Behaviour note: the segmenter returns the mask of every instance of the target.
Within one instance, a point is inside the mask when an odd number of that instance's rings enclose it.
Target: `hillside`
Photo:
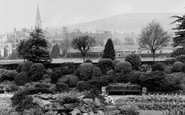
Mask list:
[[[175,20],[174,18],[169,18],[174,15],[179,15],[181,16],[183,14],[173,13],[141,13],[139,14],[126,14],[118,15],[101,19],[96,20],[94,21],[77,24],[68,26],[69,30],[72,31],[78,28],[82,31],[90,31],[94,32],[97,30],[105,30],[116,31],[124,33],[132,33],[139,34],[142,28],[146,26],[148,22],[153,21],[151,20],[155,20],[160,23],[161,23],[165,30],[167,30],[171,32],[173,27],[175,27],[175,25],[173,24],[169,24]]]

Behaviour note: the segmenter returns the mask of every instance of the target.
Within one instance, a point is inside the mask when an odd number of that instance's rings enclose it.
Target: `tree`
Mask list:
[[[90,48],[91,47],[95,45],[95,41],[94,38],[93,38],[89,36],[81,36],[74,38],[71,43],[71,45],[74,49],[78,49],[81,53],[83,57],[83,61],[85,61],[85,57]]]
[[[65,39],[60,42],[60,47],[62,50],[64,56],[65,56],[67,52],[71,47],[71,43],[70,39],[66,39],[68,38]]]
[[[112,41],[113,40],[109,38],[106,43],[105,46],[105,47],[102,58],[109,58],[113,60],[115,60],[115,53],[114,46]]]
[[[155,55],[156,51],[161,49],[162,48],[167,46],[170,40],[170,36],[167,31],[165,31],[161,25],[161,24],[158,23],[154,21],[153,21],[149,23],[148,24],[145,28],[144,27],[141,31],[141,33],[139,39],[139,44],[140,48],[147,49],[145,50],[150,50],[152,52],[153,56],[153,61],[155,61]]]
[[[6,60],[7,55],[8,57],[8,52],[7,47],[4,47],[4,57]]]
[[[60,49],[58,44],[55,44],[52,49],[50,56],[53,58],[58,58],[60,54]]]
[[[28,39],[25,39],[21,40],[17,48],[18,53],[19,57],[21,57],[26,60],[34,62],[51,62],[51,59],[48,51],[47,50],[47,42],[45,38],[44,40],[44,36],[43,33],[41,29],[38,29],[34,30],[34,31],[30,33],[30,35]]]
[[[183,54],[185,54],[185,15],[181,16],[172,16],[172,18],[177,18],[176,20],[172,22],[172,24],[177,23],[179,24],[175,25],[178,27],[172,29],[177,30],[175,33],[175,37],[173,39],[173,47],[174,47],[177,49],[173,51],[172,56],[175,56],[173,57]]]

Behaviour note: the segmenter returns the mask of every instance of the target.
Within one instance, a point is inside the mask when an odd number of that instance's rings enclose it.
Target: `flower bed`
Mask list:
[[[116,104],[121,105],[126,105],[133,104],[139,107],[140,110],[161,110],[159,111],[174,109],[178,108],[179,109],[185,109],[185,98],[181,97],[183,96],[175,95],[145,95],[143,96],[127,96],[123,98],[117,99],[115,102]]]

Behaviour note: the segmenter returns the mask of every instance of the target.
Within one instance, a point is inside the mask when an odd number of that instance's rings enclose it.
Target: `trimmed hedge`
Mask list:
[[[27,72],[22,72],[18,73],[15,77],[15,84],[19,86],[20,86],[24,85],[30,81],[29,76]]]
[[[41,63],[35,63],[31,65],[30,70],[30,74],[32,75],[36,74],[41,75],[43,76],[46,72],[46,71],[43,64]]]
[[[140,55],[136,54],[128,54],[130,55],[126,56],[125,61],[127,61],[132,65],[132,69],[135,70],[139,70],[140,67],[142,62],[141,63],[141,59]]]
[[[23,62],[21,70],[23,72],[28,72],[26,73],[30,74],[30,68],[33,63],[34,62],[28,61],[24,61],[26,62]]]
[[[103,58],[99,60],[97,65],[101,70],[103,75],[106,75],[107,72],[112,69],[113,71],[114,69],[114,65],[112,60],[108,58]]]
[[[55,89],[58,93],[59,92],[69,91],[69,86],[65,83],[57,83]]]
[[[172,68],[172,72],[181,72],[183,68],[184,64],[183,63],[178,61],[179,62],[175,62],[172,67],[171,70]]]
[[[115,68],[115,73],[120,73],[124,74],[129,73],[132,71],[132,65],[128,62],[121,62],[117,63],[117,64]]]
[[[93,77],[98,77],[102,76],[102,73],[100,68],[98,67],[94,67],[93,70]]]
[[[158,62],[154,64],[153,63],[152,70],[153,71],[165,71],[165,65],[163,63],[159,62]]]

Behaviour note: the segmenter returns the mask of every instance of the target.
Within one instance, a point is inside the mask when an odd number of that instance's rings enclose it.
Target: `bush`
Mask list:
[[[19,64],[16,69],[17,72],[20,73],[22,69],[22,64]]]
[[[20,86],[24,85],[30,81],[29,78],[29,76],[27,72],[22,72],[18,73],[15,77],[15,84],[19,86]]]
[[[64,63],[62,63],[60,69],[62,71],[63,75],[72,74],[73,74],[75,70],[75,66],[74,63],[68,62]]]
[[[34,62],[29,61],[25,61],[22,65],[21,71],[24,72],[28,72],[26,73],[30,74],[30,68],[33,63]]]
[[[77,84],[76,89],[77,90],[80,92],[89,90],[91,87],[90,86],[87,82],[83,81],[79,81]]]
[[[163,63],[159,62],[158,62],[154,64],[153,63],[152,70],[153,71],[165,71],[165,65]]]
[[[8,87],[6,89],[7,92],[14,92],[19,90],[19,88],[16,84],[12,83],[8,84]]]
[[[46,72],[46,71],[43,64],[41,63],[35,63],[31,65],[30,70],[30,74],[33,75],[35,74],[43,76]]]
[[[123,115],[139,115],[139,108],[135,106],[127,106],[129,105],[121,107],[120,113]]]
[[[47,89],[51,88],[49,87],[51,86],[43,83],[36,83],[35,86],[35,88]]]
[[[140,76],[145,73],[139,71],[135,71],[129,80],[131,83],[136,84],[140,84]]]
[[[77,83],[78,83],[79,79],[77,76],[71,75],[70,75],[68,83],[69,87],[76,87]]]
[[[112,70],[110,69],[114,70],[114,65],[112,60],[107,58],[102,58],[104,59],[100,59],[98,62],[97,66],[100,68],[103,75],[106,75],[107,71]]]
[[[106,75],[114,74],[114,71],[113,70],[109,70]]]
[[[77,70],[77,76],[78,76],[80,80],[86,81],[92,78],[93,70],[94,67],[93,64],[89,63],[83,63],[81,64],[80,64],[79,68]]]
[[[86,59],[84,63],[92,63],[93,64],[92,60],[90,59]]]
[[[38,74],[35,74],[31,75],[30,80],[32,81],[36,81],[34,82],[40,81],[43,77],[43,75]]]
[[[175,61],[178,61],[183,63],[184,65],[185,63],[185,55],[181,55],[177,57],[176,57]]]
[[[183,68],[184,64],[181,62],[175,62],[172,67],[171,70],[172,68],[172,72],[181,72]]]
[[[125,61],[127,61],[132,65],[132,69],[135,70],[139,70],[140,67],[142,62],[141,63],[141,59],[140,55],[136,54],[128,54],[130,55],[126,56]]]
[[[120,62],[120,60],[114,60],[113,63],[115,69],[116,64]]]
[[[54,70],[54,74],[55,72],[57,74],[58,78],[62,77],[63,74],[61,70]]]
[[[93,70],[93,77],[98,77],[102,76],[102,73],[100,68],[98,67],[94,67]]]
[[[65,83],[57,83],[55,88],[57,92],[60,92],[69,91],[69,86]]]
[[[16,75],[17,75],[17,71],[13,70],[8,70],[6,71],[2,74],[0,78],[0,82],[3,82],[4,80],[13,81],[14,80]]]
[[[52,72],[50,76],[51,80],[51,84],[52,83],[54,84],[57,83],[59,77],[58,76],[54,71],[53,74]]]
[[[117,64],[115,68],[115,73],[119,73],[126,74],[131,72],[132,70],[132,65],[128,62],[121,62],[117,63]]]

